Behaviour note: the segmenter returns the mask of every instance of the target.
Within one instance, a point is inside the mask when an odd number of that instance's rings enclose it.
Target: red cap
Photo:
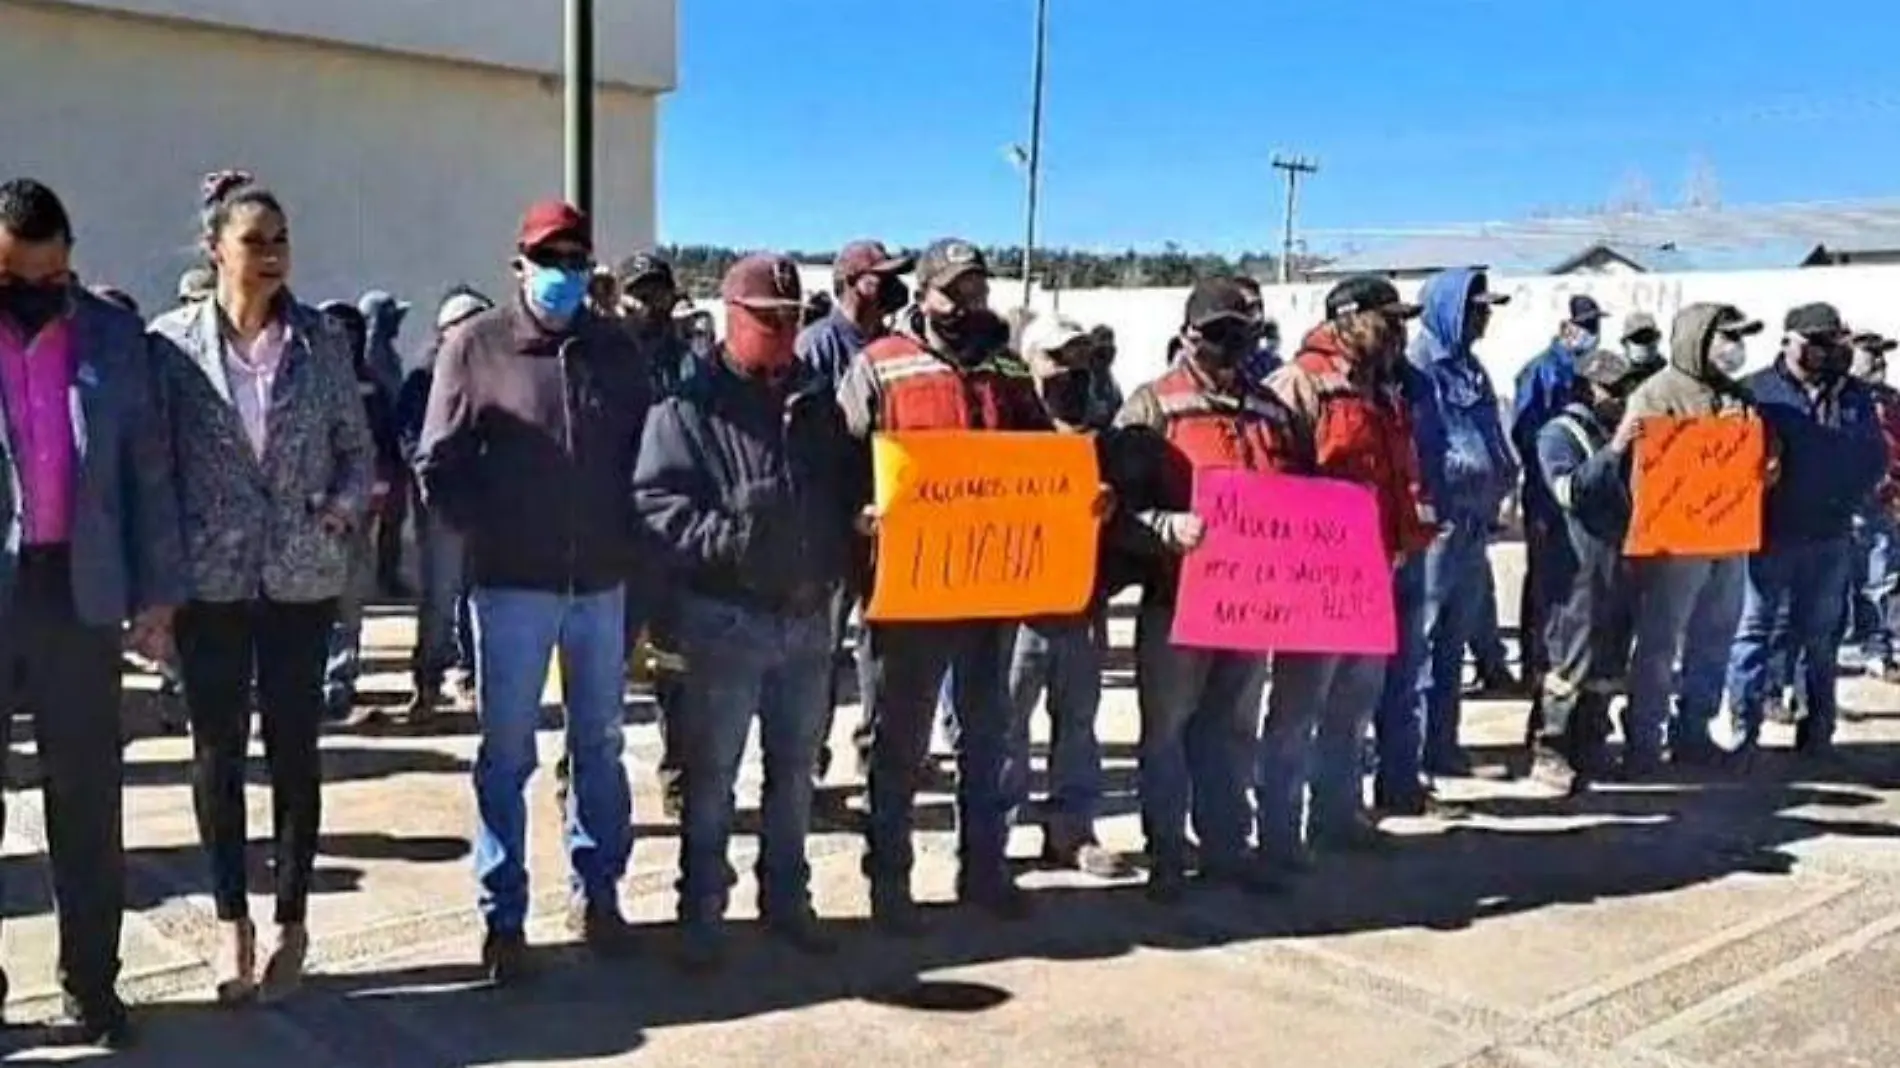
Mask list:
[[[517,240],[517,247],[524,251],[540,246],[558,237],[570,237],[591,250],[592,245],[590,224],[586,215],[572,205],[557,199],[547,199],[532,204],[522,218]]]
[[[916,262],[911,257],[893,256],[882,243],[874,240],[863,240],[849,243],[838,253],[833,266],[834,277],[841,282],[867,274],[901,274],[911,270]]]
[[[724,277],[721,288],[721,300],[761,310],[802,306],[801,286],[796,266],[788,257],[765,253],[756,253],[738,260]]]

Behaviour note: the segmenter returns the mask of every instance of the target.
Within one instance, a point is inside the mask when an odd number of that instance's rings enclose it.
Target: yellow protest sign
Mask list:
[[[1767,451],[1764,425],[1760,419],[1714,416],[1693,418],[1644,418],[1633,461],[1633,509],[1624,553],[1630,556],[1700,555],[1716,556],[1744,554],[1758,550],[1762,543]]]
[[[1086,608],[1095,584],[1098,531],[1094,508],[1100,482],[1093,438],[1080,435],[986,431],[943,431],[877,435],[873,442],[876,502],[880,512],[875,580],[866,617],[881,622],[1005,619],[1076,613]]]

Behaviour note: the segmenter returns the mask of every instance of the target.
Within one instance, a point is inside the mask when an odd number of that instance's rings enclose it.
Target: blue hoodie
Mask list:
[[[1503,501],[1514,490],[1519,472],[1502,424],[1501,407],[1492,382],[1463,340],[1467,305],[1478,270],[1463,268],[1442,272],[1427,279],[1421,291],[1422,327],[1410,347],[1409,360],[1421,373],[1422,396],[1414,403],[1419,453],[1425,484],[1435,494],[1434,507],[1442,521],[1487,526],[1495,521]]]
[[[1577,354],[1558,338],[1541,354],[1526,365],[1517,378],[1510,435],[1520,457],[1533,458],[1539,454],[1541,430],[1570,403],[1575,390]],[[1527,513],[1543,519],[1555,520],[1563,514],[1542,475],[1539,464],[1531,463],[1527,465],[1524,490],[1524,505]]]

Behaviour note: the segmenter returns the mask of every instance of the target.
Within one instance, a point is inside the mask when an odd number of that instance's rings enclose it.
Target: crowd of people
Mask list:
[[[1332,852],[1383,849],[1382,817],[1438,812],[1433,783],[1472,772],[1459,732],[1466,647],[1476,650],[1481,685],[1528,692],[1530,773],[1564,793],[1677,765],[1747,768],[1766,717],[1798,678],[1800,755],[1834,760],[1836,654],[1851,625],[1873,672],[1891,670],[1895,481],[1888,468],[1900,397],[1882,383],[1889,340],[1851,331],[1825,303],[1789,312],[1772,365],[1743,376],[1747,342],[1764,324],[1734,306],[1691,304],[1670,325],[1633,312],[1610,345],[1606,309],[1581,296],[1505,405],[1474,352],[1502,296],[1479,268],[1443,271],[1410,303],[1383,277],[1348,277],[1326,293],[1323,318],[1287,356],[1251,278],[1205,277],[1189,293],[1164,373],[1121,395],[1113,332],[1052,315],[998,316],[980,250],[947,238],[911,258],[861,240],[838,253],[830,302],[813,316],[789,258],[751,254],[723,278],[723,341],[687,318],[670,266],[648,253],[601,271],[587,216],[559,200],[528,208],[509,261],[517,284],[497,301],[461,285],[440,300],[426,357],[405,377],[395,345],[408,306],[385,292],[314,308],[292,296],[288,206],[249,175],[226,171],[206,179],[200,227],[206,264],[182,282],[179,306],[143,323],[120,291],[80,286],[70,264],[75,228],[54,191],[28,179],[0,184],[0,443],[6,458],[0,671],[9,705],[33,716],[44,776],[62,980],[80,1039],[123,1045],[131,1034],[117,982],[123,890],[119,657],[127,646],[175,679],[194,747],[193,797],[223,936],[216,997],[234,1005],[293,993],[310,944],[304,916],[321,812],[319,738],[325,719],[365,720],[353,693],[364,596],[401,590],[405,511],[420,560],[412,717],[432,716],[465,672],[481,732],[473,774],[482,963],[498,985],[527,975],[527,801],[548,662],[559,656],[566,743],[560,773],[575,936],[609,956],[629,946],[618,893],[634,844],[622,729],[629,652],[644,633],[653,649],[668,808],[680,822],[678,959],[695,972],[726,964],[735,782],[755,719],[764,769],[757,890],[764,929],[802,952],[826,954],[837,944],[812,906],[806,842],[845,665],[854,664],[864,713],[853,734],[868,786],[864,862],[875,928],[900,937],[925,929],[912,889],[914,812],[939,718],[953,735],[959,902],[1009,921],[1032,912],[1005,850],[1011,824],[1030,810],[1031,714],[1045,704],[1051,720],[1045,858],[1107,880],[1145,874],[1147,896],[1166,907],[1202,883],[1272,895]],[[936,429],[1089,435],[1099,460],[1100,564],[1087,610],[1059,618],[859,623],[880,540],[869,447],[875,435]],[[1372,490],[1399,611],[1393,656],[1234,652],[1183,647],[1170,640],[1182,562],[1209,533],[1191,495],[1196,473],[1224,467],[1347,480]],[[1759,419],[1770,442],[1762,548],[1736,557],[1626,557],[1634,454],[1654,416]],[[1104,781],[1096,733],[1111,600],[1135,590],[1141,858],[1105,849],[1094,829]],[[276,934],[266,955],[249,914],[243,769],[255,710],[270,774]],[[1504,663],[1488,548],[1518,494],[1528,553],[1522,681]],[[1741,729],[1738,744],[1719,747],[1709,728],[1726,695]],[[1612,757],[1611,700],[1626,692],[1621,752]]]

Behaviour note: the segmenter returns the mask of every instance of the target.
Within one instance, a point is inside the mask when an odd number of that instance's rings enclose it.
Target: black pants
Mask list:
[[[120,629],[92,626],[80,621],[73,605],[70,560],[66,549],[23,549],[14,586],[0,629],[0,739],[0,763],[6,759],[14,710],[32,715],[42,776],[46,833],[58,927],[60,981],[67,994],[85,1008],[111,998],[120,967],[119,950],[125,895],[122,819],[123,764],[120,733]]]
[[[336,613],[335,601],[290,604],[260,601],[232,603],[193,602],[180,613],[177,632],[194,748],[194,802],[200,836],[209,856],[217,916],[226,922],[248,916],[246,853],[248,837],[244,792],[251,717],[252,681],[255,677],[272,801],[277,923],[303,923],[319,828],[321,774],[318,743],[324,711],[323,678],[329,633]]]
[[[410,504],[409,477],[399,470],[387,498],[387,511],[378,519],[375,540],[376,571],[378,584],[385,593],[396,591],[402,584],[402,565],[403,535]]]
[[[1553,609],[1545,634],[1549,662],[1534,705],[1532,732],[1546,747],[1562,754],[1582,771],[1600,771],[1610,730],[1609,706],[1626,675],[1634,629],[1634,595],[1630,569],[1617,544],[1593,543],[1580,546],[1567,597]]]

